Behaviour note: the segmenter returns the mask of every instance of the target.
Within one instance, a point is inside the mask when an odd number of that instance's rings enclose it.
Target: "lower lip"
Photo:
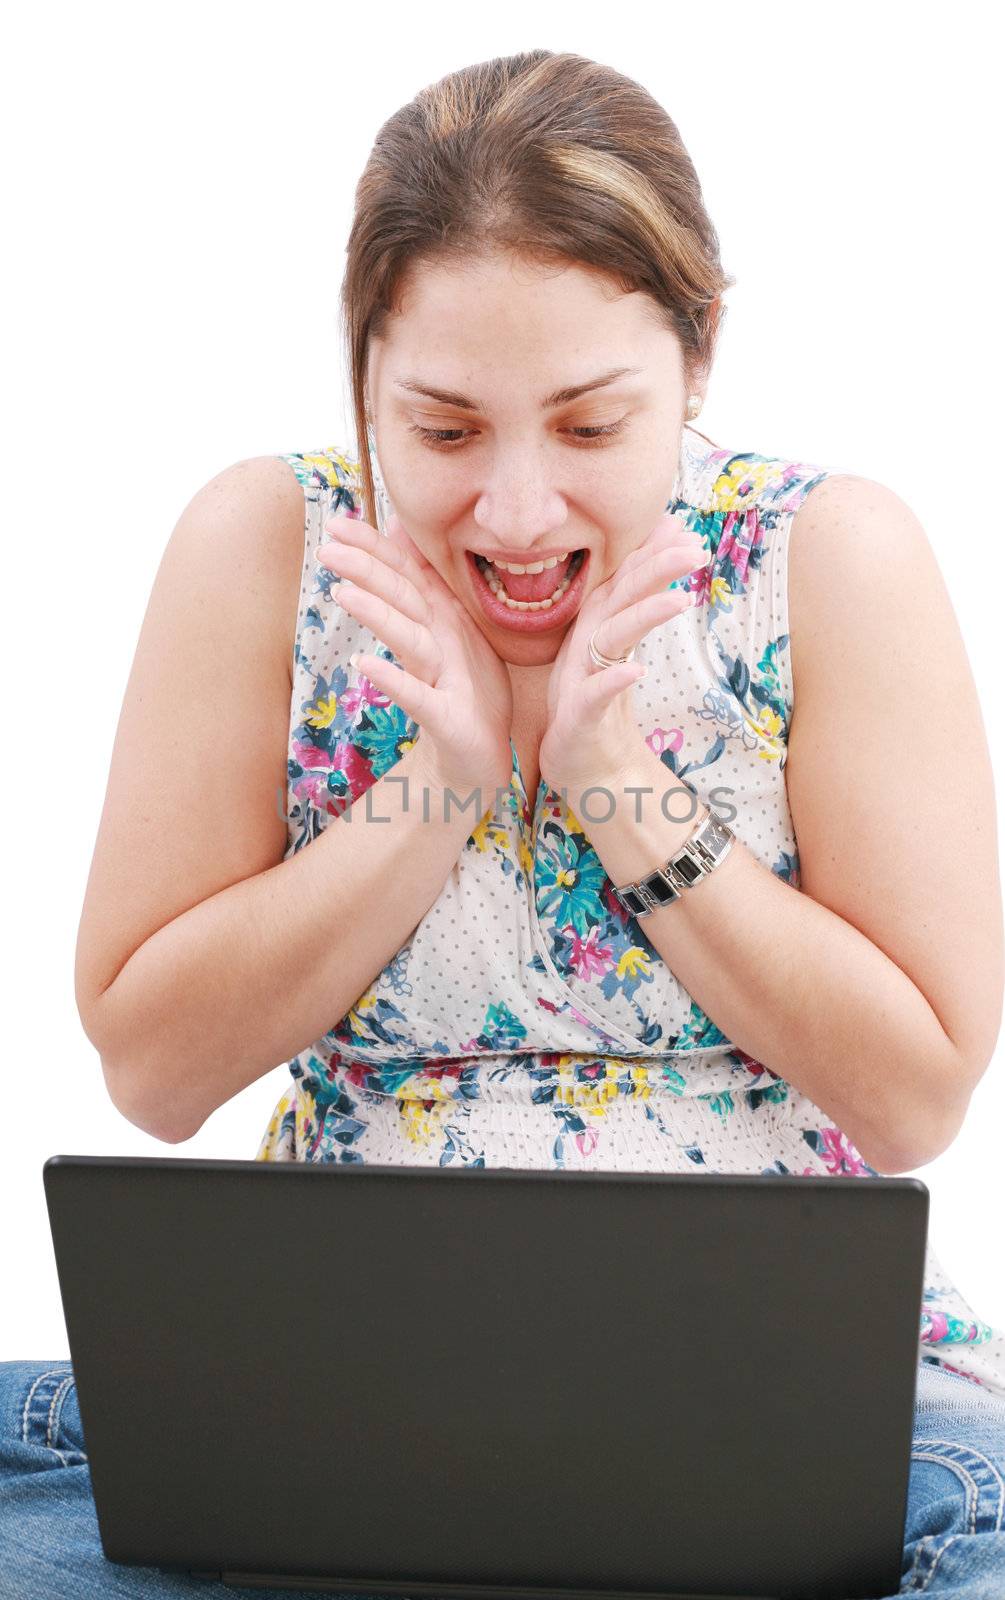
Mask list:
[[[465,553],[472,575],[474,588],[484,614],[490,622],[509,631],[533,634],[549,632],[570,622],[578,609],[584,594],[590,554],[587,550],[568,588],[557,603],[544,610],[515,610],[496,598],[480,570],[471,551]]]

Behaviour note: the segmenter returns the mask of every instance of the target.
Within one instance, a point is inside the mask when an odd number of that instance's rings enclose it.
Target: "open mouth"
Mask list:
[[[581,578],[590,554],[586,547],[573,551],[569,560],[536,574],[511,574],[471,551],[466,552],[472,569],[476,592],[483,608],[492,620],[508,626],[531,621],[536,632],[543,627],[555,627],[578,607],[584,586]]]

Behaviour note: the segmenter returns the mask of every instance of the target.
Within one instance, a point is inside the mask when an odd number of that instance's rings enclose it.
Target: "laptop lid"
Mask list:
[[[929,1194],[917,1178],[586,1172],[55,1155],[44,1162],[43,1179],[102,1546],[109,1561],[181,1569],[236,1585],[413,1596],[552,1597],[857,1600],[898,1590],[905,1528]]]

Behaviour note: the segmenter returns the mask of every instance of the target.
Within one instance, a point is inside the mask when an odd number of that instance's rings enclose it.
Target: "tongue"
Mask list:
[[[506,592],[511,598],[519,600],[542,600],[552,594],[559,586],[571,565],[575,552],[570,552],[566,560],[537,573],[516,574],[500,568],[494,568]]]

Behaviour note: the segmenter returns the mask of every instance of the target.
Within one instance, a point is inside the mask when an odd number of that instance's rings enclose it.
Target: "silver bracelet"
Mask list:
[[[646,915],[658,907],[679,899],[682,890],[692,887],[724,860],[732,846],[735,836],[729,828],[710,813],[697,826],[681,848],[660,867],[639,881],[612,890],[624,909],[635,917]]]

